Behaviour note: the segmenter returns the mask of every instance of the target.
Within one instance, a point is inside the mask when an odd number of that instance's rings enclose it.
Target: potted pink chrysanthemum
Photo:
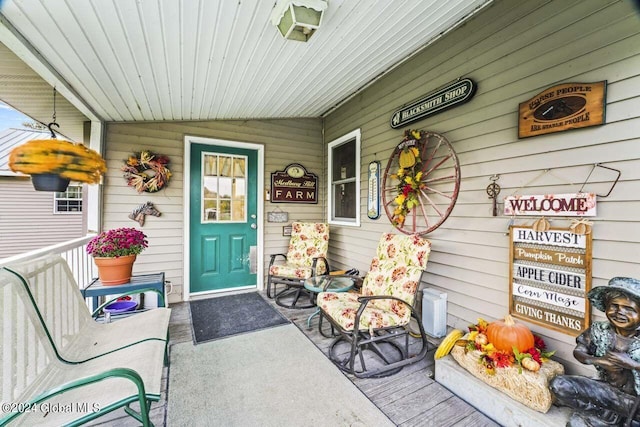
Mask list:
[[[134,228],[119,228],[102,232],[93,238],[88,244],[86,249],[88,254],[93,256],[97,267],[100,280],[103,285],[117,285],[126,283],[130,281],[132,273],[133,264],[138,254],[148,247],[147,236],[141,231]]]

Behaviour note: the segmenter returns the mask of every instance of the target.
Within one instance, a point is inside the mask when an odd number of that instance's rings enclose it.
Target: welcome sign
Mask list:
[[[508,216],[583,216],[587,217],[596,216],[596,195],[593,193],[576,193],[571,194],[522,195],[516,196],[509,196],[504,199],[504,214]]]
[[[574,234],[570,229],[553,228],[546,231],[536,231],[529,227],[517,227],[511,226],[510,234],[510,314],[515,317],[575,336],[579,334],[589,326],[590,318],[590,309],[587,294],[591,287],[591,234],[585,235]]]

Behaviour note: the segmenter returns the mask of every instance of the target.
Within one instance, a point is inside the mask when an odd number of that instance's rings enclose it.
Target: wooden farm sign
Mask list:
[[[394,129],[400,128],[416,121],[441,112],[454,106],[468,102],[474,95],[476,88],[475,82],[468,78],[458,80],[430,93],[415,101],[395,111],[390,120],[390,126]]]
[[[592,83],[570,83],[553,86],[538,94],[534,97],[520,104],[519,109],[518,136],[522,138],[603,124],[605,119],[605,107],[606,81]]]
[[[307,172],[305,167],[297,163],[293,163],[285,167],[284,171],[278,171],[271,173],[271,202],[276,203],[317,203],[318,185],[318,179],[317,175]]]
[[[509,196],[504,199],[504,215],[511,216],[589,216],[596,216],[596,195],[593,193],[573,193],[571,194],[524,195],[514,196]]]
[[[510,314],[515,317],[565,333],[576,336],[590,326],[590,306],[587,294],[591,287],[592,240],[590,235],[578,235],[567,229],[553,228],[547,231],[535,231],[530,227],[511,226],[510,234]]]

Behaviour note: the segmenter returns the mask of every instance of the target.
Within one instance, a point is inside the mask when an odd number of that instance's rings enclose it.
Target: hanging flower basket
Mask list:
[[[36,190],[44,191],[64,191],[66,186],[61,190],[62,184],[54,187],[53,184],[45,184],[44,181],[51,181],[51,176],[54,175],[67,180],[67,185],[70,180],[91,184],[99,183],[101,176],[106,170],[105,160],[95,151],[88,148],[81,144],[76,144],[69,141],[51,138],[45,139],[32,140],[13,149],[10,154],[9,161],[9,166],[12,171],[31,175]]]
[[[70,182],[70,178],[65,178],[57,174],[42,173],[44,174],[35,174],[31,176],[32,183],[35,190],[40,191],[65,192]]]

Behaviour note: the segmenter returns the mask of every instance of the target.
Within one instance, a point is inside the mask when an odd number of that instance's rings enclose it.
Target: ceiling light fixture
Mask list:
[[[286,39],[307,42],[321,24],[323,15],[327,7],[327,2],[323,0],[278,0],[271,15],[271,21],[273,25],[277,27],[282,36]]]

